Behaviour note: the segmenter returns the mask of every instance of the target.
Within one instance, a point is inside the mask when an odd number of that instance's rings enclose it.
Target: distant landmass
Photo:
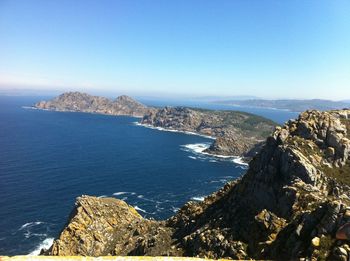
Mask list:
[[[52,100],[48,101],[40,101],[34,105],[35,108],[42,109],[60,111],[81,112],[102,114],[115,115],[125,115],[129,116],[142,117],[146,114],[154,110],[155,109],[146,106],[140,103],[128,96],[124,95],[117,97],[114,101],[104,97],[94,96],[85,93],[77,92],[68,92],[60,95]]]
[[[324,111],[331,110],[335,110],[339,109],[350,108],[350,101],[336,101],[317,99],[304,100],[290,99],[273,100],[257,99],[247,99],[243,100],[239,99],[232,99],[228,100],[216,100],[215,103],[226,104],[224,105],[242,106],[246,106],[266,108],[271,108],[287,110],[295,112],[300,112],[312,109]]]
[[[158,108],[148,107],[142,104],[130,97],[123,95],[112,101],[106,98],[78,92],[68,92],[60,95],[50,101],[40,101],[34,105],[35,108],[48,110],[93,113],[112,115],[127,115],[131,116],[142,117],[141,124],[147,126],[160,127],[165,129],[196,133],[197,134],[210,136],[216,139],[214,143],[205,151],[211,154],[229,156],[241,156],[249,160],[262,146],[265,139],[275,127],[277,123],[260,116],[238,111],[221,111],[198,109],[183,107],[172,107]]]
[[[219,101],[236,100],[246,100],[259,99],[259,97],[255,96],[248,95],[244,95],[226,96],[221,96],[217,95],[215,96],[202,96],[193,98],[193,100],[208,101],[214,101],[212,100]]]

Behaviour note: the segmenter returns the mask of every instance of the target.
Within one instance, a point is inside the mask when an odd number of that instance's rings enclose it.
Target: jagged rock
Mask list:
[[[75,212],[83,215],[73,215],[60,236],[55,242],[49,253],[57,255],[73,254],[84,255],[116,254],[121,255],[161,255],[194,256],[214,258],[295,260],[300,258],[313,259],[345,260],[349,255],[346,237],[338,237],[340,226],[349,226],[350,192],[350,177],[349,150],[345,149],[344,137],[348,137],[350,129],[349,118],[350,110],[324,112],[310,111],[302,113],[298,119],[288,122],[285,126],[277,128],[272,135],[268,137],[263,147],[250,163],[246,174],[238,180],[228,183],[221,189],[205,198],[203,202],[188,202],[172,217],[165,221],[158,221],[143,219],[128,206],[119,202],[104,206],[104,199],[91,198],[90,202],[99,206],[93,211],[81,211],[79,200]],[[115,226],[104,223],[110,215],[118,215],[120,219]],[[329,133],[344,135],[340,139],[334,139],[329,143]],[[336,157],[328,157],[326,153],[330,146],[334,149]],[[325,164],[330,164],[333,168],[328,168]]]
[[[180,255],[178,250],[169,249],[173,241],[171,237],[173,233],[172,228],[166,227],[164,223],[151,220],[143,219],[134,208],[128,205],[123,201],[113,198],[99,198],[88,196],[77,197],[76,205],[70,216],[70,221],[61,233],[60,237],[54,241],[53,246],[44,254],[65,256],[74,255],[94,256],[117,255],[156,255],[160,256],[165,255]]]

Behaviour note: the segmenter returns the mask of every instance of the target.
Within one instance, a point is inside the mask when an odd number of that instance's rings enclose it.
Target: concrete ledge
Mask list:
[[[105,261],[163,261],[199,261],[203,261],[214,260],[212,259],[207,259],[191,257],[161,257],[139,256],[113,256],[95,257],[73,256],[15,256],[11,257],[7,256],[0,256],[0,261],[22,261],[24,260],[29,261],[33,261],[37,260],[42,261],[46,260],[51,261],[49,260],[56,261],[60,260],[69,261],[93,261],[98,260]],[[233,261],[226,259],[219,259],[219,261]]]

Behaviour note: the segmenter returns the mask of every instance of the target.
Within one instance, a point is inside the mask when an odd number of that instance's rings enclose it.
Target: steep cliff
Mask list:
[[[59,111],[65,111],[82,112],[103,114],[114,115],[125,115],[141,117],[145,114],[150,112],[154,110],[154,109],[146,107],[146,106],[136,101],[130,97],[124,95],[119,97],[113,101],[106,98],[97,96],[93,96],[88,94],[77,92],[68,92],[62,94],[50,101],[40,101],[33,106],[39,109],[43,109]]]
[[[67,225],[53,245],[45,254],[60,255],[143,255],[197,256],[215,258],[223,257],[237,259],[250,258],[287,260],[304,257],[322,260],[348,260],[350,253],[349,241],[336,239],[336,232],[344,224],[350,221],[350,110],[328,111],[330,112],[309,111],[302,113],[298,119],[290,121],[282,127],[278,127],[266,141],[264,146],[250,163],[247,173],[240,179],[228,183],[219,191],[210,195],[202,202],[189,202],[172,217],[164,221],[146,220],[139,216],[133,208],[118,200],[89,197],[78,198],[77,204]]]
[[[144,116],[141,123],[163,128],[172,129],[183,131],[187,131],[212,136],[216,138],[215,142],[205,151],[212,154],[238,156],[244,156],[251,157],[263,145],[262,141],[269,135],[277,124],[269,120],[259,116],[247,113],[235,111],[221,111],[198,109],[182,107],[167,107],[150,113]]]

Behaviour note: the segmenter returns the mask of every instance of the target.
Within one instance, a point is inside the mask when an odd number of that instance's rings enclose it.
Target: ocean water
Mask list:
[[[75,198],[83,194],[119,198],[134,206],[142,215],[149,218],[162,219],[170,217],[180,207],[189,200],[202,200],[204,196],[216,190],[228,181],[238,178],[246,171],[246,167],[233,158],[220,158],[202,154],[201,151],[209,145],[212,140],[204,137],[174,132],[161,131],[136,125],[138,119],[130,117],[119,117],[78,113],[44,111],[22,108],[31,105],[44,97],[8,97],[0,96],[0,255],[38,254],[40,247],[50,245],[53,238],[57,236],[67,220],[68,216],[74,205]],[[278,111],[281,120],[292,116],[286,112]]]

